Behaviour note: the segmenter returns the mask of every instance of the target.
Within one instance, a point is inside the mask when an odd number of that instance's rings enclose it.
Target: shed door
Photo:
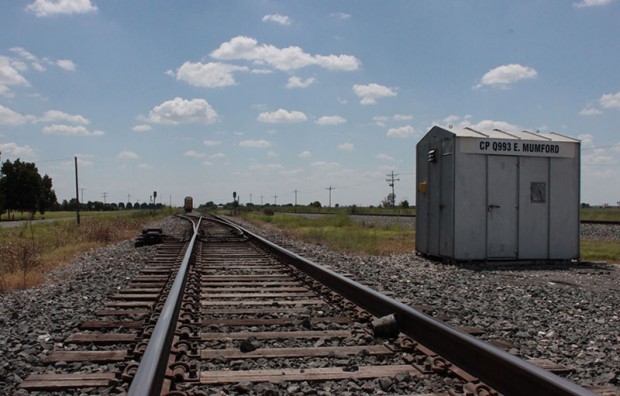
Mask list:
[[[489,155],[487,159],[487,258],[517,258],[517,215],[518,197],[517,190],[518,184],[517,157],[507,156],[495,156]]]

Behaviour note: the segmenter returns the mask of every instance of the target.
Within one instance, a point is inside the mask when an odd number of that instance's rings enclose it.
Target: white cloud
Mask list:
[[[206,156],[206,154],[205,153],[201,153],[193,150],[188,150],[182,155],[184,156],[196,158],[202,158]]]
[[[29,155],[33,153],[33,149],[28,145],[24,146],[20,146],[13,142],[3,143],[5,144],[0,143],[0,151],[4,156],[21,157],[19,156]]]
[[[603,113],[601,110],[591,107],[588,106],[581,110],[581,111],[577,114],[586,116],[599,115]]]
[[[34,121],[36,118],[32,116],[28,115],[24,115],[16,112],[0,104],[0,125],[11,125],[13,126],[25,124],[25,123]]]
[[[221,141],[211,140],[203,140],[203,145],[207,147],[213,147],[221,144],[222,143]]]
[[[620,92],[616,92],[618,93],[610,94],[606,94],[602,96],[599,100],[599,102],[603,108],[609,109],[613,108],[616,109],[620,109]]]
[[[90,131],[82,125],[76,126],[65,125],[59,124],[55,124],[50,126],[45,126],[43,129],[43,133],[47,135],[53,135],[76,136],[102,136],[106,134],[102,131],[98,130]]]
[[[381,127],[385,127],[388,121],[397,121],[399,122],[404,121],[409,121],[413,119],[413,115],[397,114],[396,114],[392,116],[374,116],[372,120],[376,123],[375,124]]]
[[[198,98],[187,100],[177,97],[175,99],[167,101],[153,108],[145,120],[153,123],[175,125],[191,123],[213,123],[218,120],[218,116],[216,112],[206,100]]]
[[[576,8],[585,8],[589,7],[602,6],[610,4],[615,0],[581,0],[581,1],[577,3],[573,3],[573,7]]]
[[[266,148],[271,146],[271,142],[264,140],[245,140],[238,143],[240,147],[261,148]]]
[[[394,159],[393,157],[388,155],[384,153],[380,153],[375,156],[376,159],[386,161],[390,161]]]
[[[342,19],[348,19],[352,16],[350,14],[342,12],[333,12],[335,13],[331,13],[330,16],[335,18]]]
[[[288,111],[283,109],[279,109],[274,112],[265,112],[261,113],[258,117],[258,121],[268,123],[294,123],[303,122],[307,120],[307,116],[303,112],[297,111]]]
[[[117,156],[117,158],[122,159],[138,159],[139,157],[139,155],[133,151],[125,150],[126,151],[121,151]]]
[[[510,84],[512,84],[520,80],[536,78],[538,74],[536,70],[532,68],[518,64],[510,64],[506,65],[503,65],[490,70],[484,74],[479,84],[473,88],[479,88],[483,86],[491,86],[506,87]]]
[[[220,153],[216,153],[209,156],[210,159],[222,159],[227,157],[224,153],[218,152]]]
[[[469,124],[469,122],[465,122],[464,126],[468,126],[473,129],[482,132],[487,131],[491,131],[494,129],[496,129],[507,132],[518,132],[524,129],[520,127],[509,123],[504,121],[488,120],[483,120],[475,124]]]
[[[6,96],[11,96],[10,86],[30,86],[29,82],[23,77],[18,69],[19,64],[18,64],[10,58],[5,56],[0,56],[0,94]]]
[[[81,125],[87,125],[91,122],[88,119],[80,115],[75,115],[69,114],[56,110],[50,110],[45,112],[43,116],[36,121],[43,122],[68,122]]]
[[[348,121],[344,118],[336,115],[337,116],[323,116],[319,118],[316,122],[316,124],[324,126],[325,125],[339,125],[347,122]]]
[[[138,165],[138,168],[144,170],[152,170],[154,167],[151,165],[147,163],[142,163]]]
[[[269,15],[265,15],[262,19],[263,22],[273,22],[278,23],[278,24],[287,26],[291,24],[291,22],[290,17],[279,14],[267,14]]]
[[[360,103],[364,105],[376,104],[378,99],[386,97],[396,96],[397,94],[391,88],[374,83],[366,85],[355,84],[353,87],[353,91],[357,96],[362,98]]]
[[[416,131],[415,131],[414,127],[410,125],[400,127],[396,128],[390,128],[387,133],[386,135],[390,137],[406,138],[414,135]]]
[[[312,156],[310,151],[306,150],[298,154],[298,157],[304,159],[310,158]]]
[[[149,125],[145,124],[141,124],[133,127],[132,128],[133,131],[136,132],[146,132],[152,130],[152,127]]]
[[[211,62],[206,64],[198,62],[186,62],[177,69],[176,74],[177,80],[185,81],[189,84],[194,86],[211,88],[218,87],[223,87],[236,85],[236,81],[234,76],[234,72],[246,72],[250,69],[245,67],[216,62],[216,63]]]
[[[338,149],[345,151],[354,151],[355,149],[355,145],[351,143],[343,143],[339,145],[338,144]]]
[[[315,82],[317,80],[314,78],[309,78],[305,80],[303,80],[300,78],[295,76],[291,76],[288,80],[286,87],[290,89],[297,88],[306,88]]]
[[[260,65],[267,64],[279,70],[288,71],[294,70],[313,65],[325,68],[330,70],[349,71],[357,70],[360,64],[359,60],[353,56],[347,55],[311,55],[304,52],[301,48],[294,46],[280,49],[274,46],[265,44],[259,45],[256,39],[244,36],[238,36],[233,38],[229,41],[221,44],[219,48],[211,52],[210,56],[216,59],[223,60],[248,60]]]
[[[98,10],[96,6],[92,4],[90,0],[36,0],[26,7],[26,11],[33,12],[38,17],[45,17],[60,14],[80,14],[96,12]]]
[[[76,67],[73,61],[64,59],[60,60],[58,60],[56,61],[56,65],[62,69],[68,71],[75,71],[76,69]]]

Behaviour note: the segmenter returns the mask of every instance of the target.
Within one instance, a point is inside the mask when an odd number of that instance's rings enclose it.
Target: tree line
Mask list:
[[[58,205],[56,195],[53,189],[52,179],[46,174],[41,176],[35,164],[22,161],[18,159],[13,162],[6,160],[2,165],[0,169],[0,216],[6,212],[10,218],[12,212],[16,211],[30,213],[33,218],[36,211],[42,214]]]

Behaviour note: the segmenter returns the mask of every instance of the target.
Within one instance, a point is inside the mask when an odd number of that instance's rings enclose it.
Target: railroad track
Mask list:
[[[29,376],[19,387],[27,390],[59,391],[77,389],[86,394],[127,392],[131,395],[183,395],[253,393],[288,394],[312,389],[329,393],[372,394],[379,391],[387,393],[503,394],[590,395],[589,391],[448,326],[378,292],[308,261],[244,230],[212,218],[196,221],[193,238],[188,241],[168,241],[160,246],[155,260],[96,313],[100,319],[82,323],[79,330],[67,338],[61,348],[46,355],[44,372]]]

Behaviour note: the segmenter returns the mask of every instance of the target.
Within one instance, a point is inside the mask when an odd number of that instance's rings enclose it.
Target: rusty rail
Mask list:
[[[504,394],[509,395],[533,394],[556,395],[574,395],[591,396],[595,394],[576,384],[540,368],[474,337],[455,329],[408,306],[326,268],[322,267],[255,234],[244,229],[244,234],[258,241],[276,254],[287,257],[289,263],[305,273],[378,317],[394,314],[398,323],[400,331]]]
[[[185,286],[189,264],[197,237],[202,217],[194,225],[194,232],[163,308],[161,312],[137,371],[129,388],[128,395],[134,396],[160,395],[163,383],[179,313]]]

